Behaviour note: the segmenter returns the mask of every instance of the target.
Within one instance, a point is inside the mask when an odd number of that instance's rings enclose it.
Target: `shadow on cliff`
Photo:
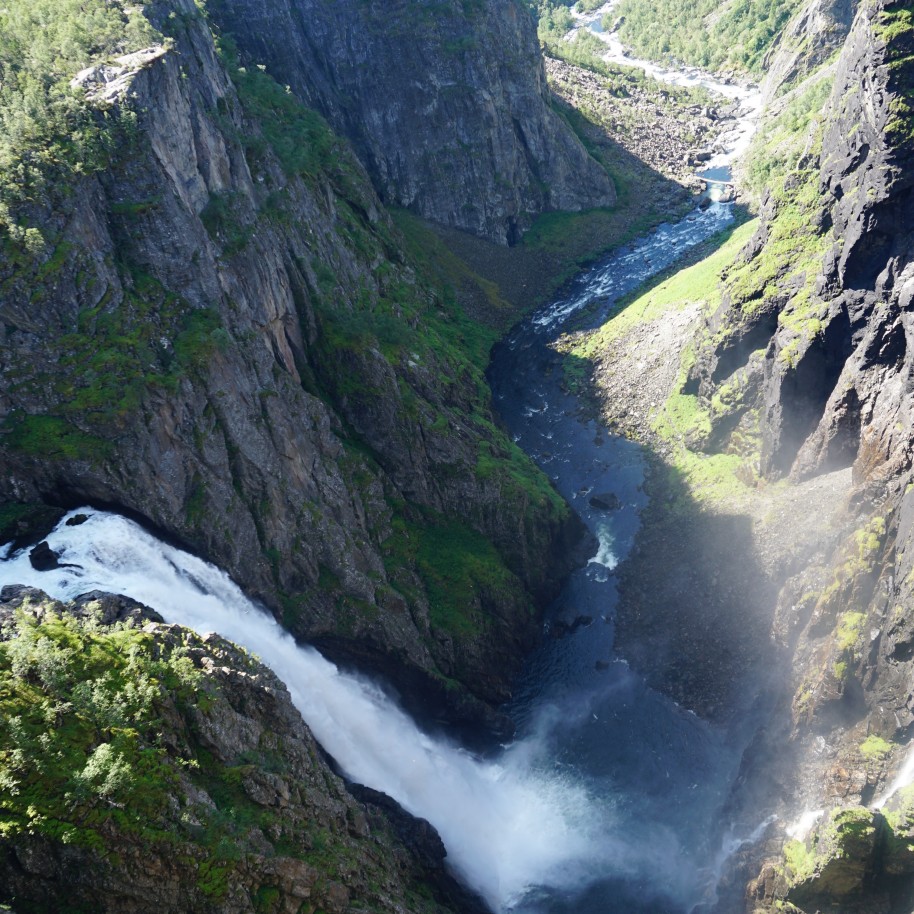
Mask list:
[[[750,712],[759,688],[772,668],[775,657],[770,638],[778,589],[757,561],[751,517],[707,510],[691,496],[684,474],[657,453],[650,454],[651,471],[645,486],[651,499],[630,557],[620,569],[620,603],[617,624],[617,649],[657,687],[702,716],[712,719],[733,720]]]
[[[436,224],[428,223],[447,248],[477,276],[496,285],[501,297],[514,308],[513,319],[551,299],[584,268],[662,222],[678,219],[694,205],[695,199],[690,191],[651,167],[602,130],[596,140],[576,128],[580,139],[611,177],[618,193],[614,207],[575,212],[547,212],[538,219],[520,242],[509,247],[497,244],[466,232]],[[474,317],[485,320],[488,309],[471,300],[464,303]]]

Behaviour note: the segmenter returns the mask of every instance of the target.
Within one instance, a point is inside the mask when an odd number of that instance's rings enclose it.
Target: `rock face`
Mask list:
[[[270,671],[224,640],[161,624],[151,610],[125,598],[98,594],[81,598],[78,605],[57,603],[38,591],[7,586],[0,595],[0,625],[4,638],[45,637],[46,657],[63,624],[70,644],[79,644],[85,656],[100,645],[109,657],[108,677],[124,676],[124,689],[150,689],[146,676],[153,668],[167,685],[152,685],[153,697],[134,717],[136,745],[118,744],[118,729],[93,728],[103,711],[90,707],[61,709],[57,724],[68,746],[54,745],[64,763],[30,762],[46,765],[37,787],[4,751],[4,833],[0,843],[0,902],[20,911],[81,910],[127,914],[202,912],[291,912],[320,909],[337,914],[350,910],[433,912],[485,910],[480,901],[456,884],[444,869],[444,847],[431,825],[408,815],[381,794],[353,796],[328,765],[281,682]],[[4,677],[7,707],[22,677],[32,676],[28,694],[17,706],[20,744],[42,697],[80,699],[66,684],[76,660],[60,656],[54,682],[39,672],[23,673],[27,655],[19,651],[14,672],[4,645],[0,650],[0,676]],[[115,747],[123,766],[133,765],[131,779],[96,784],[94,798],[60,794],[69,775],[71,785],[89,776],[87,758],[102,758],[104,747]],[[24,825],[8,793],[11,778],[31,794],[33,823]],[[74,771],[67,769],[66,752],[87,737],[86,754],[73,756]],[[80,669],[81,687],[91,680],[97,697],[104,686]],[[128,801],[142,811],[139,823],[122,809]],[[0,730],[7,750],[12,740],[4,718]],[[59,622],[70,613],[91,623]],[[131,661],[118,650],[129,642]],[[17,612],[33,621],[11,622]],[[123,711],[133,699],[122,695]],[[134,759],[146,759],[140,772]],[[138,627],[123,629],[124,619]]]
[[[836,51],[840,50],[850,31],[857,5],[857,0],[814,0],[803,5],[778,38],[777,43],[767,54],[764,64],[765,79],[762,87],[764,103],[770,105],[786,87],[800,82],[828,60]]]
[[[804,808],[831,810],[824,823],[802,842],[788,842],[785,855],[773,857],[750,893],[748,910],[909,911],[914,873],[901,850],[907,825],[904,796],[893,796],[880,816],[851,807],[871,804],[883,793],[904,760],[914,719],[911,703],[914,534],[911,483],[914,440],[910,309],[914,292],[914,153],[911,93],[914,82],[914,25],[907,3],[861,3],[835,66],[831,96],[812,126],[802,158],[765,198],[760,229],[725,276],[723,303],[709,321],[688,388],[716,405],[704,447],[723,451],[750,428],[760,437],[759,469],[763,477],[801,482],[836,470],[851,470],[854,481],[844,522],[854,517],[853,530],[822,529],[822,541],[835,543],[799,570],[793,568],[778,598],[772,633],[793,669],[781,725],[770,730],[758,757],[782,759],[764,775],[755,764],[755,776],[782,798],[781,814],[796,819]],[[810,30],[808,48],[828,48],[847,20],[848,5],[812,3],[794,25]],[[806,62],[779,66],[783,78],[802,76]]]
[[[319,0],[221,0],[211,15],[235,36],[249,61],[265,64],[270,74],[326,116],[335,129],[350,138],[384,202],[411,209],[434,221],[513,244],[535,216],[547,210],[576,210],[615,202],[613,183],[550,106],[543,62],[538,45],[534,20],[524,3],[489,0],[430,2],[344,0],[329,5]]]
[[[139,516],[227,569],[252,594],[268,603],[290,629],[334,654],[391,675],[406,693],[425,697],[436,714],[444,703],[457,718],[485,718],[484,702],[502,702],[520,658],[539,633],[533,601],[548,592],[547,570],[569,535],[568,512],[552,488],[493,423],[483,374],[465,353],[475,331],[452,302],[420,277],[405,251],[406,241],[379,201],[349,145],[265,73],[217,51],[209,23],[192,0],[177,0],[147,9],[168,40],[79,74],[76,81],[117,130],[116,151],[104,171],[73,177],[24,206],[19,216],[42,242],[27,248],[11,237],[0,265],[0,498],[8,501],[111,505]]]
[[[798,168],[766,200],[761,228],[742,256],[746,263],[732,273],[723,305],[710,324],[716,339],[693,370],[693,383],[703,394],[712,395],[744,371],[755,377],[741,383],[749,392],[722,418],[718,435],[726,434],[747,410],[762,410],[761,471],[767,476],[805,476],[854,464],[859,479],[877,473],[886,479],[909,466],[909,425],[903,417],[908,364],[904,313],[911,297],[912,251],[910,208],[912,165],[906,93],[910,92],[910,31],[897,25],[905,10],[894,4],[863,5],[840,58],[823,120]],[[792,226],[793,243],[788,245],[787,225],[797,218],[803,222]],[[749,357],[765,346],[764,359]]]

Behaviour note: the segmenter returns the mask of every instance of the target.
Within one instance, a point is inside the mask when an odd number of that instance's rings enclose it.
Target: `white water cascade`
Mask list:
[[[912,747],[900,770],[883,795],[872,804],[871,808],[875,810],[881,810],[887,803],[887,802],[899,792],[914,783],[914,747]]]
[[[739,113],[731,128],[716,140],[714,156],[703,166],[706,170],[731,166],[748,148],[753,137],[762,108],[762,94],[757,87],[722,79],[692,66],[666,66],[637,57],[626,48],[615,33],[605,31],[602,25],[603,17],[611,14],[620,0],[610,0],[596,10],[588,12],[571,11],[577,23],[568,38],[572,40],[576,32],[583,29],[588,30],[605,44],[606,48],[602,58],[605,62],[639,69],[655,80],[682,87],[702,89],[728,102],[739,103]]]
[[[0,586],[15,583],[36,587],[63,601],[93,590],[124,594],[156,609],[168,622],[184,625],[201,633],[216,632],[259,656],[287,685],[293,701],[318,740],[351,779],[387,793],[413,814],[428,819],[441,834],[454,870],[498,911],[510,908],[532,885],[559,888],[585,885],[589,873],[613,860],[612,868],[625,873],[629,851],[610,836],[605,804],[593,803],[586,790],[568,774],[541,767],[536,739],[515,744],[496,763],[481,761],[445,742],[427,737],[377,686],[341,671],[312,648],[299,646],[272,618],[246,598],[230,578],[214,566],[160,541],[123,516],[82,509],[90,518],[79,526],[66,526],[64,519],[47,540],[64,562],[75,566],[40,573],[31,567],[26,550],[0,562]]]

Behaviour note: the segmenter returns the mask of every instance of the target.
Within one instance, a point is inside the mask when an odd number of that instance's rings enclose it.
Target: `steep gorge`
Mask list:
[[[554,561],[574,536],[566,508],[547,483],[493,422],[481,369],[505,307],[491,296],[489,328],[468,319],[452,294],[424,277],[416,259],[432,242],[406,214],[391,218],[350,145],[304,104],[322,83],[300,60],[277,82],[219,31],[220,6],[207,11],[188,0],[146,6],[159,44],[96,62],[76,78],[89,110],[112,140],[105,167],[52,175],[30,196],[12,201],[5,239],[2,279],[2,496],[13,503],[114,504],[176,537],[224,567],[279,614],[290,629],[335,653],[387,674],[410,695],[425,694],[429,710],[461,720],[489,720],[537,630],[535,606],[548,594]],[[545,207],[612,200],[612,183],[543,102],[542,67],[527,18],[492,7],[453,11],[454,22],[513,45],[519,58],[510,69],[487,66],[493,46],[447,55],[438,42],[423,60],[432,85],[437,60],[468,132],[491,149],[491,160],[476,165],[485,183],[501,171],[522,188],[516,169],[536,167],[557,195],[533,195],[473,222],[472,228],[505,239],[509,219],[521,224]],[[405,162],[401,178],[422,187],[449,187],[450,205],[420,210],[457,225],[454,200],[496,201],[492,186],[432,181],[419,163]],[[570,175],[551,174],[551,159],[598,175],[574,200],[561,193]],[[460,175],[476,159],[459,143],[434,158]],[[358,31],[385,46],[402,38],[398,17],[386,17],[390,42],[377,21]],[[455,84],[446,74],[469,54],[476,82]],[[526,150],[495,138],[506,122],[528,137]],[[469,102],[480,91],[500,98],[497,117]],[[399,97],[380,92],[365,97],[404,111]],[[258,34],[250,23],[235,22],[239,39]],[[402,71],[389,59],[372,62],[393,76]]]
[[[145,8],[159,34],[157,46],[98,62],[77,77],[90,108],[117,140],[106,166],[33,193],[3,213],[0,487],[9,534],[30,503],[111,505],[130,512],[226,568],[293,631],[340,658],[385,675],[427,713],[506,732],[492,707],[504,701],[576,531],[565,505],[494,421],[481,368],[507,314],[491,288],[473,278],[492,312],[481,327],[425,267],[436,238],[399,205],[447,226],[512,243],[542,210],[610,204],[613,184],[551,109],[527,14],[516,4],[249,3],[172,0]],[[762,844],[738,856],[716,910],[906,910],[909,902],[911,797],[902,791],[882,812],[867,809],[900,769],[911,728],[910,454],[911,148],[912,23],[905,3],[814,1],[800,9],[767,59],[766,119],[742,180],[765,191],[759,221],[691,273],[708,302],[672,313],[641,298],[643,322],[589,338],[583,347],[612,419],[655,446],[654,502],[637,551],[623,574],[621,649],[657,685],[713,720],[750,709],[757,685],[776,708],[750,748],[729,813],[738,818],[773,809],[781,818]],[[415,862],[399,843],[423,827],[402,824],[391,850],[401,871],[380,907],[415,905]],[[357,806],[334,781],[335,833],[361,841]],[[829,811],[817,831],[787,840],[801,812]],[[432,906],[473,905],[439,886]],[[321,907],[345,907],[336,889],[319,886]],[[639,383],[618,394],[627,358]],[[240,905],[256,904],[258,863]],[[359,885],[357,904],[375,904],[377,887]]]

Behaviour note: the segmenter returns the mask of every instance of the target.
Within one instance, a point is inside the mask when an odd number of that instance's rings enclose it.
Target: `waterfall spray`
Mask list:
[[[597,863],[616,857],[614,866],[625,867],[626,849],[611,839],[601,804],[593,803],[585,788],[569,774],[543,768],[535,741],[519,744],[506,752],[498,762],[483,762],[445,741],[423,734],[377,685],[341,671],[312,648],[300,645],[217,568],[158,540],[131,521],[116,515],[82,509],[91,516],[83,525],[67,527],[64,519],[48,540],[69,566],[41,573],[32,569],[25,551],[0,563],[0,584],[19,583],[36,587],[63,601],[95,589],[124,594],[156,609],[166,620],[204,632],[216,632],[259,656],[287,685],[293,701],[318,740],[351,779],[389,794],[415,815],[428,819],[443,837],[453,869],[497,910],[508,908],[535,884],[560,889],[583,884]]]

